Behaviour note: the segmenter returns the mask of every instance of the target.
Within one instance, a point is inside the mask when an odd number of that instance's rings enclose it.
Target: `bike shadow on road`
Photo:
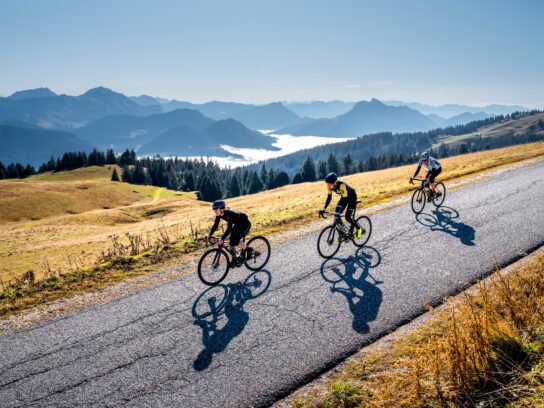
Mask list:
[[[424,226],[428,227],[432,231],[437,231],[444,232],[460,240],[464,245],[471,246],[475,246],[475,229],[471,226],[457,220],[460,216],[458,211],[450,207],[440,207],[429,213],[423,212],[420,214],[416,215],[417,222]]]
[[[378,250],[372,247],[364,247],[358,249],[354,255],[351,255],[346,258],[332,258],[325,261],[321,266],[321,275],[324,280],[332,285],[330,289],[332,293],[339,293],[345,296],[353,317],[352,328],[359,333],[368,333],[370,329],[368,323],[376,319],[382,300],[382,292],[377,285],[384,282],[377,280],[370,274],[370,269],[375,268],[381,263],[381,255]]]
[[[195,301],[192,308],[192,314],[195,319],[194,324],[203,329],[202,340],[204,348],[193,363],[194,370],[202,371],[209,367],[213,359],[213,355],[223,352],[230,342],[236,337],[242,333],[249,320],[249,314],[244,310],[244,306],[247,301],[259,297],[269,289],[272,277],[268,270],[262,270],[251,273],[245,280],[211,287],[202,292]]]

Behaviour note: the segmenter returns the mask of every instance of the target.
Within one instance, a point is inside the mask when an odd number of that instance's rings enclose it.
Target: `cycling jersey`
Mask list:
[[[426,166],[428,170],[437,170],[442,167],[441,166],[438,160],[434,159],[433,157],[429,157],[429,158],[426,164],[421,160],[419,161],[418,165],[420,168],[423,164],[424,165]]]
[[[211,236],[217,229],[221,220],[222,219],[227,221],[227,228],[224,233],[222,237],[223,240],[230,234],[233,229],[238,232],[248,231],[251,226],[248,217],[245,213],[240,212],[229,209],[226,209],[221,216],[216,216],[214,224],[211,230],[209,235]]]
[[[415,173],[413,177],[415,178],[419,173],[422,166],[423,164],[427,168],[429,172],[436,171],[440,169],[442,169],[440,164],[438,160],[434,159],[433,157],[429,157],[429,158],[426,164],[425,164],[423,160],[419,160],[418,166]]]
[[[334,185],[332,189],[328,189],[328,187],[327,186],[327,191],[329,196],[332,196],[332,192],[334,192],[346,198],[350,196],[356,195],[355,190],[348,185],[344,182],[340,180],[337,180]]]
[[[357,203],[357,195],[354,189],[352,188],[346,183],[340,180],[337,180],[334,185],[332,189],[327,188],[328,195],[325,204],[324,208],[326,209],[330,203],[332,196],[333,191],[341,197],[336,207],[335,212],[342,213],[347,206],[347,209],[345,217],[348,222],[358,229],[360,227],[352,217],[355,212],[355,210]]]

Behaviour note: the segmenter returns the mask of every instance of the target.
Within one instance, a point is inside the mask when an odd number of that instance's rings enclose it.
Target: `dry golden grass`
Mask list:
[[[352,360],[325,382],[306,393],[305,397],[294,401],[293,407],[380,407],[491,406],[544,406],[544,252],[531,262],[506,276],[499,272],[484,284],[479,284],[475,293],[466,293],[451,301],[427,323],[408,336],[401,338],[391,347]]]
[[[112,170],[99,168],[89,168],[66,173],[43,175],[20,181],[0,181],[0,264],[0,278],[5,282],[30,270],[39,278],[47,268],[62,272],[70,271],[75,261],[86,267],[94,266],[102,251],[111,247],[111,235],[123,236],[128,233],[155,238],[161,227],[165,227],[181,249],[190,248],[195,229],[206,233],[211,225],[213,216],[208,203],[196,201],[192,193],[180,193],[149,186],[138,186],[108,181]],[[324,204],[325,188],[322,182],[291,185],[269,191],[228,200],[228,206],[249,213],[255,232],[268,234],[281,230],[289,229],[315,218],[316,212]],[[544,155],[544,142],[465,155],[442,160],[445,171],[443,180],[447,181],[470,175],[500,166]],[[344,179],[357,190],[366,207],[389,200],[411,190],[408,179],[414,170],[414,165],[396,168],[348,176]],[[24,221],[10,222],[16,213]],[[60,191],[54,195],[49,194],[50,189]],[[75,200],[74,207],[70,207],[71,199]],[[93,187],[81,190],[81,185]],[[76,214],[65,214],[69,211]]]

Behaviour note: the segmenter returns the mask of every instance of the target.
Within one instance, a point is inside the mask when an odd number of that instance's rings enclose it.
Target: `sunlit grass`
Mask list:
[[[207,234],[214,218],[209,203],[196,201],[194,193],[181,193],[149,186],[139,186],[109,181],[112,168],[89,168],[69,172],[42,175],[19,181],[0,180],[0,279],[5,282],[20,276],[31,269],[38,280],[48,268],[63,273],[72,270],[75,264],[90,268],[99,260],[102,252],[111,248],[111,235],[121,236],[126,245],[125,233],[134,234],[151,239],[157,237],[161,228],[166,228],[175,242],[174,246],[183,253],[192,249],[196,230],[200,235]],[[270,234],[303,226],[308,222],[316,219],[316,214],[325,201],[325,189],[323,181],[288,186],[248,196],[227,200],[227,206],[249,213],[253,226],[252,233]],[[544,142],[470,154],[441,160],[444,167],[443,179],[447,182],[500,166],[544,155]],[[358,174],[343,178],[358,191],[364,207],[387,201],[407,193],[413,188],[408,181],[416,166],[405,166],[396,168]],[[162,262],[157,262],[146,270],[163,268]]]
[[[479,284],[475,293],[466,293],[449,302],[426,323],[409,335],[399,338],[392,346],[355,357],[326,380],[304,392],[304,397],[295,399],[292,405],[298,407],[328,407],[332,406],[355,407],[510,406],[524,406],[531,407],[544,406],[544,254],[540,254],[530,263],[504,276],[500,272],[484,284]]]

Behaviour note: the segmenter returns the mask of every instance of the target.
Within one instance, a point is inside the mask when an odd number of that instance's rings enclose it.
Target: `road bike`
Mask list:
[[[250,271],[259,271],[266,265],[270,257],[271,251],[271,247],[269,242],[264,236],[255,236],[246,243],[247,247],[252,249],[250,256],[247,256],[247,249],[239,252],[235,247],[226,246],[222,244],[208,250],[202,255],[198,265],[198,275],[201,281],[206,285],[213,286],[217,285],[225,279],[230,269],[240,267],[244,264]],[[220,240],[216,237],[206,237],[206,243],[214,245]]]
[[[439,208],[443,203],[445,199],[446,195],[446,188],[443,182],[437,182],[435,186],[436,192],[437,193],[433,194],[430,188],[427,184],[427,179],[414,178],[413,180],[417,181],[421,181],[421,186],[416,189],[412,195],[411,204],[412,209],[415,214],[420,214],[423,210],[427,201],[432,201],[435,207]]]
[[[324,228],[319,235],[317,243],[317,248],[320,255],[324,258],[332,258],[338,251],[342,242],[347,242],[351,241],[355,246],[361,248],[367,243],[371,235],[372,229],[372,224],[370,218],[366,216],[361,216],[355,219],[356,221],[363,230],[361,237],[357,238],[353,225],[347,226],[341,221],[342,214],[340,213],[324,211],[325,212],[320,212],[320,217],[327,219],[326,214],[335,216],[333,224]],[[357,200],[357,204],[361,202],[361,200]]]

